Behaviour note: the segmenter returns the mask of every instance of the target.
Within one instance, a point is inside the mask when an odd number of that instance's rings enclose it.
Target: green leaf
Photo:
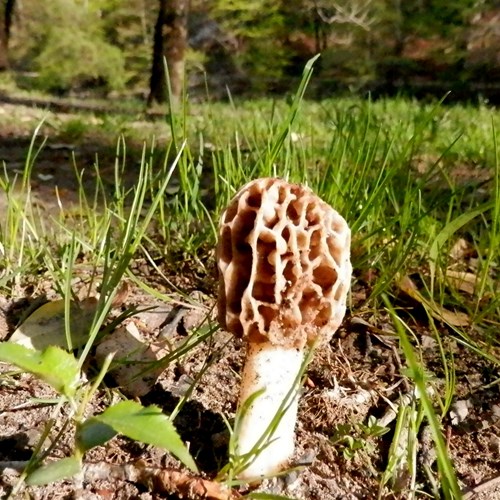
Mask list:
[[[197,467],[192,457],[180,438],[173,425],[164,413],[162,413],[160,408],[154,405],[145,407],[133,401],[123,401],[110,407],[101,414],[93,418],[110,426],[116,431],[135,440],[150,444],[166,449],[174,455],[193,471],[197,472]]]
[[[51,346],[47,348],[42,352],[9,342],[4,342],[0,344],[0,360],[14,365],[35,375],[49,384],[59,393],[65,395],[69,398],[74,396],[79,379],[80,373],[76,360],[73,355],[56,346]]]
[[[88,450],[96,446],[99,446],[104,444],[116,435],[116,431],[110,426],[92,417],[83,423],[77,430],[76,435],[76,439],[79,450],[83,453]]]
[[[28,475],[26,482],[29,485],[42,485],[65,479],[71,477],[80,472],[81,468],[81,464],[79,459],[73,456],[72,456],[48,464],[37,469]]]

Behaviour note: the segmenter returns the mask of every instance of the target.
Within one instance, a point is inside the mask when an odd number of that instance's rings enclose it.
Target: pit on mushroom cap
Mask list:
[[[230,203],[221,218],[217,254],[220,278],[218,308],[220,324],[227,330],[244,339],[248,344],[240,397],[240,404],[261,388],[265,393],[254,401],[243,419],[239,440],[240,454],[248,453],[258,440],[257,432],[261,434],[294,384],[301,365],[305,346],[328,341],[339,326],[344,316],[352,268],[350,262],[350,230],[342,217],[308,188],[276,178],[262,178],[249,183],[240,190]],[[293,451],[293,438],[297,409],[297,398],[288,408],[273,436],[272,441],[240,476],[244,479],[270,474],[280,469]]]

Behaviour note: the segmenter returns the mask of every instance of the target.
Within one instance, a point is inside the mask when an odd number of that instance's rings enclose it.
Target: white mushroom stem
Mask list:
[[[240,408],[249,397],[264,388],[264,393],[260,394],[243,414],[238,433],[235,437],[237,446],[236,451],[239,456],[251,452],[259,442],[260,451],[249,459],[249,466],[237,476],[241,479],[246,480],[258,479],[276,473],[284,467],[294,451],[294,434],[297,417],[299,385],[297,378],[303,362],[303,352],[297,349],[274,346],[268,343],[254,344],[249,342],[242,377],[242,383],[240,395]],[[262,440],[263,435],[269,427],[273,419],[280,419],[273,433]]]

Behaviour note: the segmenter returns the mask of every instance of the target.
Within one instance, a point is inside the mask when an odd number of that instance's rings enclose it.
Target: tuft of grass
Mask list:
[[[441,429],[441,425],[429,393],[429,385],[421,359],[415,353],[407,332],[414,335],[410,328],[406,325],[396,313],[388,299],[384,297],[386,305],[394,323],[399,339],[400,344],[408,366],[409,376],[413,381],[418,395],[418,403],[419,409],[414,409],[413,412],[417,411],[421,416],[415,421],[419,423],[415,426],[410,426],[413,443],[417,439],[418,431],[422,421],[422,416],[425,416],[431,432],[435,447],[437,459],[439,478],[434,484],[440,484],[439,489],[445,499],[460,499],[462,495]],[[411,495],[414,496],[416,475],[415,466],[415,453],[409,463],[413,463]],[[415,451],[415,446],[410,447]],[[430,470],[425,471],[430,475]]]
[[[108,317],[116,293],[145,237],[152,219],[163,197],[184,147],[181,143],[178,154],[165,174],[155,178],[158,187],[152,199],[146,204],[151,168],[146,161],[142,161],[137,183],[129,194],[117,188],[118,196],[107,210],[102,213],[103,223],[91,225],[92,230],[99,228],[102,232],[97,234],[92,231],[88,234],[82,232],[83,225],[63,226],[61,220],[57,221],[59,228],[64,229],[57,240],[57,254],[53,255],[54,246],[46,247],[40,254],[49,277],[64,299],[66,343],[60,347],[50,346],[42,351],[27,348],[8,341],[0,344],[0,360],[14,365],[39,377],[53,387],[59,395],[53,413],[14,491],[19,491],[24,481],[32,485],[43,484],[72,476],[80,471],[85,452],[95,446],[104,444],[118,432],[139,440],[167,449],[193,470],[197,470],[195,463],[177,434],[170,419],[157,408],[152,406],[146,408],[137,403],[125,400],[109,407],[102,414],[86,417],[87,406],[100,385],[112,361],[110,355],[94,379],[87,381],[83,374],[83,366]],[[74,350],[71,328],[71,301],[74,297],[71,284],[78,258],[83,249],[93,251],[94,273],[99,274],[100,284],[99,297],[86,342],[76,358],[69,352]],[[17,263],[20,267],[27,264],[22,260],[27,252],[25,242],[38,246],[43,233],[36,231],[34,224],[28,226],[29,232],[19,230],[26,217],[23,209],[30,204],[29,176],[32,164],[29,160],[22,180],[21,193],[25,198],[25,204],[9,203],[11,220],[7,227],[10,231],[8,243],[14,245],[18,239],[24,246],[18,255],[10,254],[12,267]],[[75,426],[74,449],[69,457],[44,464],[45,459],[58,443],[57,437],[47,448],[46,442],[57,422],[63,430]],[[80,209],[88,209],[83,215],[87,218],[93,217],[83,194]],[[183,350],[172,350],[169,357],[182,356]],[[88,236],[99,243],[98,247],[89,245]],[[123,198],[129,199],[129,204],[125,207]]]
[[[453,360],[441,341],[442,330],[464,347],[498,368],[499,363],[491,348],[498,346],[500,231],[500,175],[498,153],[499,111],[486,106],[448,105],[444,102],[425,104],[405,99],[383,99],[376,101],[347,98],[307,102],[307,84],[313,73],[313,59],[305,68],[302,82],[293,99],[192,103],[172,106],[167,123],[156,124],[156,134],[146,140],[134,187],[126,187],[124,179],[130,167],[126,140],[121,133],[132,133],[123,119],[106,120],[110,128],[120,125],[111,191],[102,173],[102,165],[96,161],[93,172],[83,172],[73,161],[78,183],[78,204],[69,206],[58,196],[57,210],[48,215],[37,210],[31,182],[38,154],[46,139],[40,137],[42,122],[35,129],[22,174],[13,175],[5,164],[0,181],[0,194],[6,206],[0,225],[0,291],[13,295],[25,281],[48,278],[66,302],[66,345],[71,351],[70,304],[73,277],[86,265],[92,280],[100,282],[100,297],[87,342],[76,358],[78,374],[101,333],[120,282],[126,277],[154,297],[169,299],[132,271],[132,263],[141,258],[168,284],[168,269],[178,269],[178,255],[208,275],[212,262],[218,216],[241,185],[256,177],[276,176],[307,184],[346,218],[352,229],[353,286],[366,290],[366,299],[351,306],[380,316],[390,311],[409,372],[402,373],[421,394],[399,406],[385,472],[380,474],[381,491],[385,488],[397,489],[397,476],[405,459],[410,479],[409,490],[413,496],[425,481],[427,494],[458,499],[460,494],[451,461],[443,442],[440,427],[454,397],[457,381]],[[411,327],[412,312],[399,303],[402,279],[409,277],[417,284],[421,307],[428,312],[427,328],[436,338],[445,381],[433,400],[426,393],[430,384],[417,335]],[[423,426],[429,425],[438,458],[438,474],[418,468],[417,452]],[[159,362],[162,367],[188,354],[195,346],[208,341],[217,327],[209,322],[186,338],[186,342]],[[453,267],[476,276],[474,294],[467,294],[450,286],[446,273]],[[62,127],[60,132],[77,140],[93,128],[76,119]],[[104,375],[103,371],[87,386],[69,419],[82,414],[82,410]],[[367,445],[367,430],[351,429],[359,441],[345,438],[340,445],[346,449]],[[222,472],[232,479],[251,457],[232,457],[233,463]],[[474,259],[451,257],[450,252],[459,240],[463,240]],[[61,419],[68,396],[60,397],[54,411],[54,421]],[[47,432],[35,451],[33,464],[40,465]],[[457,325],[452,316],[459,312],[465,314],[469,323]],[[96,180],[93,192],[85,190],[89,173]],[[74,462],[61,464],[59,474],[74,468]],[[445,310],[451,314],[435,322],[436,314]],[[408,448],[406,455],[400,454],[403,440]]]

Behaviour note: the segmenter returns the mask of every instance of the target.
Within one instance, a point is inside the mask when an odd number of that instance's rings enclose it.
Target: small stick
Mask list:
[[[463,500],[468,500],[472,499],[476,495],[480,493],[484,492],[500,484],[500,475],[484,481],[474,487],[463,490]]]
[[[186,473],[178,470],[152,467],[146,467],[143,462],[139,461],[134,463],[122,464],[112,464],[101,462],[84,464],[82,472],[79,478],[79,482],[94,482],[98,480],[106,480],[127,481],[144,485],[153,493],[174,495],[185,500],[236,500],[242,498],[238,492],[227,487],[223,484]],[[27,465],[28,461],[0,461],[0,471],[10,470],[20,473]]]

